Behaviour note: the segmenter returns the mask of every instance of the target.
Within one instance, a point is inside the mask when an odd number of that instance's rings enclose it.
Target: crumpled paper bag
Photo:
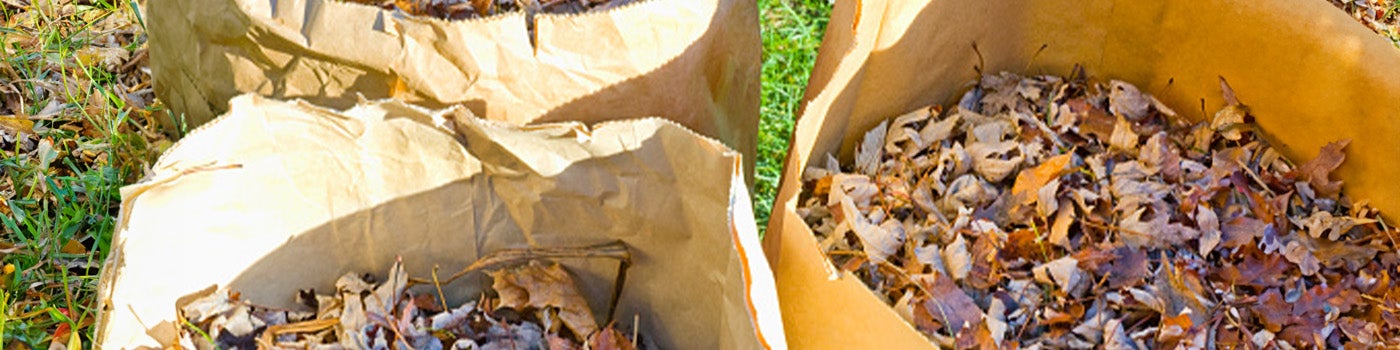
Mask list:
[[[168,346],[175,338],[176,299],[216,284],[239,292],[251,302],[278,307],[296,307],[291,297],[299,287],[332,290],[334,279],[348,272],[380,274],[400,255],[410,276],[429,277],[435,264],[449,275],[486,254],[506,248],[576,246],[622,240],[633,257],[616,314],[621,323],[639,319],[638,329],[664,348],[738,349],[786,348],[771,274],[760,248],[737,152],[668,121],[656,118],[605,123],[590,128],[576,122],[516,127],[476,118],[464,108],[429,111],[398,102],[368,102],[341,113],[301,101],[284,102],[246,94],[233,100],[230,113],[191,133],[160,158],[150,179],[122,188],[123,203],[111,253],[98,286],[101,304],[96,345],[109,349]],[[606,310],[617,272],[616,261],[596,260],[562,261],[574,273],[593,310]],[[490,281],[478,275],[444,286],[448,303],[473,300]]]
[[[1069,75],[1076,63],[1084,66],[1090,77],[1122,79],[1157,97],[1184,117],[1200,120],[1223,105],[1219,79],[1225,77],[1276,148],[1295,161],[1313,158],[1325,143],[1350,138],[1346,161],[1335,175],[1346,182],[1348,195],[1389,213],[1400,212],[1400,189],[1392,180],[1400,176],[1400,163],[1393,160],[1400,146],[1400,50],[1325,2],[1306,0],[1255,1],[1229,0],[1143,2],[1115,0],[943,0],[853,0],[836,2],[806,94],[804,110],[798,120],[764,245],[774,267],[789,342],[794,348],[869,349],[931,348],[932,344],[874,295],[856,278],[838,272],[818,248],[812,232],[795,210],[802,192],[801,172],[830,153],[849,163],[859,136],[885,119],[935,103],[951,105],[978,75],[974,67],[990,72]]]
[[[369,99],[396,98],[433,109],[461,103],[483,118],[518,124],[565,121],[587,122],[661,116],[723,142],[744,155],[746,172],[752,173],[759,116],[761,45],[756,4],[753,0],[639,0],[607,11],[568,15],[534,15],[535,38],[527,32],[526,15],[518,13],[473,20],[445,21],[336,0],[181,0],[148,2],[149,52],[155,92],[169,109],[168,131],[182,125],[197,126],[228,111],[230,98],[249,92],[282,99],[303,99],[319,105],[345,110],[357,102],[360,94]]]

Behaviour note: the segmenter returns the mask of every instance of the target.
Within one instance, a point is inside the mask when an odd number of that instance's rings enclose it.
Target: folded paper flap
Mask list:
[[[1400,97],[1400,50],[1323,2],[1302,0],[1274,1],[1213,0],[1205,2],[1172,1],[1146,4],[1119,0],[955,1],[902,1],[866,0],[837,2],[806,96],[806,107],[797,122],[767,239],[766,248],[773,260],[790,341],[794,347],[925,348],[930,344],[907,326],[880,327],[854,339],[830,330],[902,322],[862,286],[830,282],[823,267],[827,258],[817,249],[810,229],[794,211],[801,189],[802,170],[832,154],[849,161],[860,135],[884,120],[932,103],[953,104],[978,71],[1066,75],[1079,64],[1095,79],[1120,79],[1139,86],[1188,118],[1199,119],[1223,105],[1219,80],[1225,77],[1276,148],[1295,161],[1308,160],[1327,142],[1351,138],[1346,161],[1336,174],[1353,200],[1366,200],[1386,213],[1400,210],[1400,189],[1384,182],[1400,175],[1400,167],[1392,159],[1400,139],[1391,136],[1400,129]],[[842,313],[810,312],[818,308],[850,310]]]
[[[152,344],[143,326],[171,319],[174,299],[213,284],[228,286],[255,302],[290,307],[289,293],[305,286],[325,290],[346,271],[380,274],[399,255],[411,276],[429,277],[435,264],[449,275],[487,253],[508,247],[574,245],[621,239],[632,249],[633,259],[617,316],[627,322],[637,315],[640,329],[664,347],[750,348],[757,344],[756,313],[772,313],[772,303],[749,310],[751,295],[776,295],[768,284],[744,282],[761,277],[739,257],[743,245],[733,239],[731,225],[753,226],[751,215],[735,217],[729,209],[739,158],[732,150],[665,120],[608,123],[589,129],[575,123],[518,128],[443,111],[424,111],[393,102],[375,102],[341,113],[298,102],[283,102],[249,95],[235,99],[232,113],[186,137],[161,160],[155,181],[131,186],[125,193],[119,248],[112,255],[119,264],[100,293],[113,307],[105,311],[102,344],[114,348]],[[564,261],[577,276],[594,309],[602,310],[611,292],[616,262]],[[450,301],[470,300],[484,280],[480,276],[446,288]],[[186,172],[175,164],[239,164],[237,170]],[[460,135],[445,133],[442,125],[455,125]]]

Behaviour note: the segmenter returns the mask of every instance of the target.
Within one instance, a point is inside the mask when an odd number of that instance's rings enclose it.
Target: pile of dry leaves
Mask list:
[[[299,291],[294,298],[314,311],[297,311],[254,305],[227,291],[211,292],[177,305],[184,324],[181,341],[187,347],[199,349],[269,349],[273,348],[334,349],[495,349],[597,349],[626,350],[637,349],[637,333],[625,334],[610,324],[601,328],[570,274],[562,265],[544,260],[562,257],[605,257],[622,259],[624,268],[629,257],[620,243],[581,250],[558,249],[546,251],[521,250],[505,251],[486,257],[446,281],[409,279],[400,261],[395,263],[384,281],[376,283],[372,277],[349,273],[336,280],[334,294],[318,294],[313,290]],[[493,282],[491,290],[478,301],[450,309],[440,297],[443,285],[470,272],[486,269]],[[437,289],[424,293],[414,293],[409,287],[416,284],[433,284]]]
[[[482,18],[508,13],[523,12],[530,14],[543,13],[566,14],[602,11],[628,4],[634,0],[347,0],[353,2],[376,6],[390,10],[398,9],[411,15],[431,17],[450,20]]]
[[[1341,183],[1328,177],[1342,162],[1346,139],[1325,146],[1317,158],[1298,165],[1283,158],[1258,135],[1248,110],[1221,80],[1228,104],[1205,123],[1184,124],[1171,109],[1126,82],[1090,83],[1078,71],[1073,78],[986,75],[951,109],[932,107],[901,115],[869,131],[857,149],[855,164],[843,167],[829,156],[825,166],[805,169],[806,197],[800,210],[836,266],[859,277],[903,317],[938,345],[1073,348],[1103,344],[1108,348],[1183,347],[1343,347],[1400,344],[1400,292],[1391,275],[1400,263],[1394,236],[1375,211],[1340,194]]]

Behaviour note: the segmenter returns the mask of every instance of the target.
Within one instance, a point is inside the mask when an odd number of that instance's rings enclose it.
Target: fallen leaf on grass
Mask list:
[[[89,46],[78,50],[74,55],[75,59],[84,66],[95,67],[99,67],[109,72],[115,72],[130,56],[130,51],[120,47],[103,47]]]
[[[60,252],[66,254],[71,254],[80,255],[87,254],[87,249],[82,243],[75,239],[70,239],[61,247]]]
[[[564,324],[577,335],[590,335],[598,330],[597,323],[586,301],[579,292],[571,276],[562,266],[556,263],[545,264],[536,262],[532,262],[527,265],[515,268],[509,268],[488,273],[494,279],[493,288],[499,293],[501,306],[522,310],[528,307],[537,309],[558,308]]]
[[[0,130],[11,136],[22,133],[25,134],[34,134],[34,123],[28,119],[24,118],[20,118],[13,116],[0,116]]]

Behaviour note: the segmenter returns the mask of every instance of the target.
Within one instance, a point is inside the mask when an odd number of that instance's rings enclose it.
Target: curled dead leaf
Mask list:
[[[598,331],[597,322],[569,273],[558,263],[543,263],[533,261],[527,265],[499,270],[489,273],[494,282],[492,286],[500,295],[500,306],[522,310],[528,307],[537,309],[558,308],[560,317],[566,326],[576,334],[589,335]]]

